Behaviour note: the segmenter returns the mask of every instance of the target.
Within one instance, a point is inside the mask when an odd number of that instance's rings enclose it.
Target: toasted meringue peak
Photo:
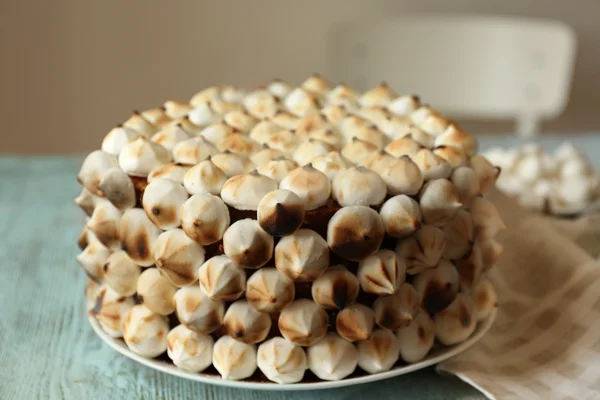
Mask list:
[[[362,107],[386,106],[398,96],[384,81],[380,85],[362,94],[359,101]]]
[[[483,194],[487,194],[494,186],[497,179],[500,174],[500,170],[498,167],[494,167],[484,156],[476,155],[471,157],[469,162],[471,167],[475,172],[479,178],[480,186],[480,192]]]
[[[74,203],[78,206],[84,211],[86,215],[90,216],[93,213],[94,209],[99,202],[103,199],[91,193],[91,191],[84,187],[78,196],[74,199]]]
[[[266,145],[271,148],[281,151],[287,154],[293,153],[295,149],[300,145],[300,141],[293,131],[287,130],[280,130],[275,133],[269,136],[260,141],[263,146]]]
[[[219,197],[206,193],[200,193],[192,196],[184,203],[181,212],[181,226],[185,233],[192,239],[202,245],[209,245],[219,241],[223,236],[230,224],[230,217],[228,208],[225,204]]]
[[[224,115],[223,118],[224,123],[234,129],[241,132],[248,132],[257,124],[259,120],[244,110],[233,110]]]
[[[189,170],[191,166],[183,164],[175,163],[169,163],[156,168],[151,171],[147,178],[148,183],[160,179],[167,178],[179,183],[183,183],[185,173]]]
[[[465,206],[469,207],[480,191],[480,182],[479,177],[475,171],[471,168],[466,166],[461,166],[454,169],[450,178],[457,191],[459,200]]]
[[[474,301],[476,318],[480,321],[486,319],[498,306],[498,301],[496,291],[489,280],[482,280],[474,289],[473,297]]]
[[[292,160],[286,158],[282,156],[270,161],[268,161],[262,164],[258,165],[257,170],[260,174],[268,177],[279,183],[284,179],[287,175],[298,167],[297,163]]]
[[[105,172],[112,168],[118,167],[119,165],[116,157],[102,150],[96,150],[89,154],[84,160],[77,177],[78,182],[86,188],[93,194],[97,196],[104,196],[98,186]]]
[[[315,114],[319,112],[319,108],[318,104],[314,95],[306,90],[301,88],[295,88],[287,95],[284,101],[284,105],[290,112],[299,117],[303,117],[310,114]]]
[[[301,229],[290,235],[283,237],[277,244],[275,251],[275,264],[278,270],[292,280],[307,281],[314,281],[326,270],[329,264],[329,249],[325,240],[314,231],[307,229]]]
[[[333,125],[329,122],[325,116],[321,114],[310,114],[298,120],[296,126],[294,127],[295,131],[294,131],[297,136],[303,138],[309,137],[312,133],[318,130],[322,130],[333,129]]]
[[[332,194],[334,199],[342,206],[360,205],[369,206],[380,205],[385,198],[387,191],[385,183],[381,177],[376,173],[369,169],[361,166],[362,167],[353,167],[340,171],[333,180],[332,187]]]
[[[121,247],[136,264],[144,267],[151,266],[154,262],[151,251],[155,241],[161,232],[159,228],[155,226],[142,209],[136,208],[127,210],[122,216],[119,225],[119,235],[121,242]]]
[[[383,168],[380,174],[385,183],[386,183],[388,194],[393,195],[403,194],[412,195],[417,194],[423,185],[424,178],[419,166],[408,157],[400,157],[394,162]]]
[[[273,253],[274,243],[273,237],[261,229],[257,221],[250,219],[243,219],[232,224],[226,231],[223,237],[223,246],[225,254],[229,257],[242,268],[255,269],[259,268],[267,263],[271,258]]]
[[[354,137],[354,138],[345,145],[341,151],[342,156],[344,157],[354,164],[361,165],[362,161],[368,157],[372,153],[378,150],[377,146],[369,142],[364,141]]]
[[[246,110],[252,115],[259,119],[263,119],[268,117],[272,117],[281,107],[278,99],[272,94],[266,90],[257,90],[246,95],[243,101],[243,104]]]
[[[259,143],[242,134],[238,133],[234,133],[226,137],[216,145],[220,151],[230,150],[233,153],[242,155],[248,157],[252,154],[257,152],[261,147]]]
[[[78,238],[77,243],[78,247],[82,250],[86,247],[87,247],[91,240],[90,241],[91,238],[89,237],[93,236],[93,233],[88,230],[87,226],[84,225],[84,226]]]
[[[196,164],[210,156],[214,155],[219,151],[212,144],[201,137],[195,137],[176,144],[173,150],[173,157],[175,162],[186,164]]]
[[[114,167],[108,170],[104,173],[100,182],[97,187],[113,205],[122,211],[135,206],[136,202],[136,195],[134,186],[128,175],[119,168]]]
[[[275,79],[268,84],[267,87],[267,91],[277,98],[281,100],[286,99],[284,98],[292,91],[293,87],[289,83],[279,79]]]
[[[221,197],[226,204],[239,210],[257,210],[259,203],[266,194],[277,189],[277,182],[272,179],[262,175],[255,171],[248,174],[238,175],[229,178],[224,184],[221,190]]]
[[[388,144],[388,139],[385,134],[380,131],[377,127],[372,125],[372,126],[357,128],[353,133],[353,137],[375,145],[378,150],[382,149]]]
[[[222,336],[215,344],[213,348],[213,358],[212,362],[214,367],[220,374],[223,379],[228,380],[241,380],[249,377],[253,375],[256,369],[257,365],[256,346],[237,341],[229,336]]]
[[[119,294],[107,286],[102,286],[95,294],[94,306],[91,311],[104,331],[112,337],[123,337],[123,332],[122,327],[126,315],[133,307],[135,303],[132,297]]]
[[[295,290],[293,282],[275,268],[266,267],[258,270],[248,278],[246,288],[246,300],[256,309],[263,312],[270,313],[278,312],[294,300]]]
[[[363,260],[377,252],[384,238],[385,232],[382,220],[378,213],[374,210],[365,206],[348,206],[337,211],[329,221],[327,229],[327,242],[332,251],[345,260],[357,261]]]
[[[351,114],[344,118],[339,125],[340,132],[346,141],[350,142],[354,136],[355,132],[361,129],[370,127],[374,124],[367,119],[361,116],[355,114]]]
[[[404,95],[399,97],[398,97],[390,102],[387,107],[392,113],[398,116],[407,116],[420,107],[420,100],[418,96],[412,95]]]
[[[180,322],[188,328],[198,333],[209,334],[221,326],[223,320],[225,308],[224,303],[219,301],[213,300],[204,293],[200,287],[196,286],[186,286],[178,289],[173,298],[173,302],[177,316]]]
[[[223,186],[227,180],[227,177],[223,171],[215,165],[211,158],[209,158],[200,162],[188,170],[183,177],[183,184],[188,193],[192,194],[207,193],[215,195],[219,195]]]
[[[181,117],[187,116],[194,107],[188,103],[179,101],[171,100],[167,100],[163,105],[166,115],[172,119],[183,118]]]
[[[448,179],[435,179],[426,183],[421,190],[419,194],[419,200],[425,223],[442,226],[451,221],[454,217],[462,205],[459,199],[456,187]]]
[[[219,122],[222,118],[218,113],[214,111],[212,107],[210,102],[199,102],[198,104],[194,105],[194,109],[190,111],[187,117],[193,124],[199,127],[202,127]]]
[[[417,314],[419,310],[419,304],[420,300],[418,294],[412,285],[404,282],[393,295],[379,297],[373,305],[375,316],[375,321],[378,326],[393,331],[409,324]]]
[[[422,106],[410,114],[410,117],[415,124],[421,129],[430,135],[437,136],[443,133],[451,126],[451,122],[436,111],[427,106]],[[440,142],[435,145],[445,145],[450,143]]]
[[[359,292],[359,282],[356,276],[341,265],[337,265],[329,268],[318,278],[313,282],[311,290],[313,300],[318,304],[327,309],[341,309],[355,302]]]
[[[262,229],[273,236],[287,236],[297,231],[303,223],[304,219],[305,210],[303,201],[294,193],[288,190],[276,190],[266,194],[259,203],[257,210],[257,219]]]
[[[430,314],[435,314],[445,309],[453,302],[457,295],[459,290],[459,275],[454,265],[449,260],[440,260],[437,267],[423,271],[414,278],[413,285],[421,300],[421,306]]]
[[[157,268],[148,268],[141,273],[137,283],[137,293],[147,307],[155,313],[162,315],[168,315],[174,312],[174,308],[173,301],[177,288],[164,276],[160,272]]]
[[[375,124],[375,127],[383,123],[390,118],[390,113],[388,109],[382,106],[372,106],[363,108],[359,111],[359,115]]]
[[[236,133],[236,130],[225,122],[219,122],[212,124],[205,127],[199,131],[198,135],[214,146],[218,146],[224,140],[235,133]]]
[[[129,143],[134,141],[139,138],[141,134],[134,130],[130,128],[120,125],[119,125],[114,128],[107,134],[103,140],[101,149],[105,152],[117,156],[123,148]]]
[[[320,171],[326,175],[332,181],[338,173],[346,169],[349,165],[343,158],[339,152],[335,151],[332,151],[325,154],[315,157],[311,162],[314,168]]]
[[[339,105],[344,107],[351,112],[360,109],[359,96],[358,92],[348,86],[341,84],[332,89],[326,96],[326,104],[331,105]]]
[[[139,304],[134,306],[126,315],[123,324],[123,338],[129,349],[134,353],[143,357],[152,358],[156,357],[163,353],[167,350],[167,335],[169,331],[169,325],[165,317],[153,312],[143,304]]]
[[[271,148],[267,145],[263,145],[261,150],[251,155],[250,159],[256,166],[260,166],[271,161],[276,159],[280,157],[285,157],[285,153],[280,150]]]
[[[498,211],[492,202],[485,198],[481,197],[476,197],[473,201],[471,207],[471,211],[475,227],[480,235],[487,238],[492,238],[500,231],[505,229],[506,227]]]
[[[338,313],[336,319],[336,330],[339,335],[350,342],[354,342],[367,339],[371,334],[375,321],[374,313],[372,309],[364,305],[356,303],[345,308]]]
[[[308,368],[320,379],[331,381],[341,380],[353,373],[356,368],[358,361],[358,351],[354,345],[333,332],[331,332],[316,343],[307,349]]]
[[[361,287],[364,292],[380,295],[391,295],[397,292],[406,279],[406,263],[402,258],[398,258],[394,252],[390,250],[382,249],[373,255],[360,262],[357,274]]]
[[[430,149],[422,148],[417,153],[412,159],[419,167],[422,172],[425,181],[436,179],[445,179],[450,177],[453,169],[451,165],[442,158],[434,154]]]
[[[257,355],[257,363],[259,368],[268,379],[276,383],[283,384],[289,384],[296,383],[301,381],[307,368],[308,368],[306,355],[303,349],[299,346],[293,344],[281,337],[274,337],[261,344],[258,348]]]
[[[479,247],[481,251],[483,264],[484,268],[486,271],[493,267],[498,261],[503,252],[503,248],[502,244],[495,240],[491,238],[486,238],[488,239],[478,240]]]
[[[361,165],[374,171],[380,175],[384,172],[385,168],[395,163],[397,159],[389,154],[383,150],[379,150],[381,151],[373,152],[361,161]]]
[[[304,201],[306,211],[313,210],[326,204],[331,194],[331,184],[327,176],[323,173],[315,168],[309,163],[290,172],[280,183],[280,189],[290,190],[300,197]]]
[[[131,117],[125,121],[122,125],[133,130],[138,132],[144,136],[149,137],[157,132],[158,128],[143,117],[138,111],[134,111]]]
[[[325,96],[330,91],[332,87],[331,83],[321,76],[317,74],[313,74],[302,83],[301,87],[306,90],[313,93],[318,96],[321,97]]]
[[[103,268],[110,254],[110,250],[94,237],[94,240],[90,241],[84,250],[75,258],[82,267],[89,278],[94,281],[99,283],[103,281]]]
[[[199,281],[201,289],[213,300],[226,301],[233,301],[238,299],[244,292],[246,285],[246,272],[225,255],[219,255],[211,258],[201,265],[198,271]]]
[[[472,292],[480,281],[485,271],[484,272],[483,256],[480,243],[481,238],[474,243],[470,252],[463,258],[455,261],[456,267],[459,277],[461,290],[465,292]]]
[[[119,234],[119,228],[121,216],[121,211],[108,201],[102,201],[95,207],[93,212],[86,224],[87,228],[94,234],[97,239],[110,249],[115,249],[120,247]]]
[[[141,272],[141,268],[132,261],[124,251],[119,251],[112,254],[107,258],[106,263],[103,267],[103,273],[106,284],[114,291],[120,295],[125,296],[131,296],[135,294],[137,290],[137,282]]]
[[[454,168],[467,165],[468,163],[468,158],[465,152],[459,148],[448,146],[440,146],[433,149],[433,153],[443,159],[447,162]]]
[[[348,112],[346,110],[342,105],[331,104],[324,107],[321,111],[321,113],[326,119],[329,123],[336,127],[339,127],[342,121],[348,116]]]
[[[209,335],[197,333],[189,329],[183,325],[178,325],[169,332],[167,336],[167,353],[169,357],[177,367],[183,370],[196,373],[201,372],[212,365],[212,353],[214,342],[213,338]]]
[[[449,222],[444,228],[446,243],[445,249],[443,254],[444,258],[455,260],[461,259],[463,257],[468,253],[472,246],[475,238],[475,231],[473,219],[470,212],[463,210],[459,210],[454,219]]]
[[[172,229],[161,234],[155,242],[153,249],[154,260],[157,267],[163,275],[174,285],[179,287],[189,285],[198,280],[198,269],[203,264],[205,257],[205,252],[202,246],[187,236],[183,230],[179,229]]]
[[[434,316],[435,331],[437,339],[443,344],[449,346],[466,340],[475,330],[477,321],[473,299],[463,293],[459,293],[456,298],[449,307]]]
[[[212,86],[202,90],[198,92],[192,97],[190,101],[190,105],[194,107],[220,98],[220,93],[221,89],[217,86]]]
[[[142,202],[143,207],[149,219],[161,229],[171,229],[180,226],[181,213],[181,209],[183,205],[187,200],[189,196],[183,185],[172,180],[165,178],[150,182],[144,191]]]
[[[434,146],[446,146],[459,148],[464,151],[467,155],[472,156],[477,152],[478,148],[477,140],[470,134],[462,130],[454,123],[450,123],[447,127],[436,136]]]
[[[318,140],[329,145],[332,149],[336,150],[340,150],[343,144],[343,139],[339,132],[333,128],[331,129],[318,129],[313,131],[309,134],[309,138],[312,139]]]
[[[238,103],[236,104],[242,103],[243,99],[246,94],[245,90],[229,85],[225,85],[220,88],[220,97],[223,101],[231,103]]]
[[[152,124],[158,127],[161,127],[169,123],[172,119],[167,115],[165,107],[158,107],[149,109],[141,113],[142,117],[148,121]]]
[[[276,124],[269,118],[260,121],[250,130],[249,135],[250,138],[255,141],[261,143],[265,142],[266,140],[283,129],[280,126]]]
[[[435,267],[438,263],[445,249],[446,241],[443,230],[433,225],[424,225],[412,236],[408,238],[399,240],[395,250],[399,258],[404,258],[407,263],[407,273],[412,275],[420,272],[426,269]]]
[[[154,168],[165,164],[171,162],[171,154],[166,148],[143,137],[139,138],[125,146],[119,154],[118,158],[119,166],[128,174],[134,176],[146,177]]]
[[[414,363],[423,359],[429,352],[433,346],[435,335],[435,327],[432,319],[426,312],[421,311],[409,325],[397,330],[396,336],[400,350],[400,355],[401,359],[408,363]]]
[[[260,343],[265,339],[271,327],[271,319],[269,314],[261,312],[252,307],[246,300],[239,300],[230,305],[225,314],[223,324],[228,335],[238,341],[250,344]]]
[[[384,329],[375,329],[368,339],[358,342],[357,349],[359,354],[358,361],[358,366],[370,374],[387,371],[395,364],[399,357],[400,348],[398,340],[392,331]]]
[[[319,156],[327,153],[335,149],[331,145],[320,140],[312,138],[306,141],[305,141],[297,147],[292,156],[292,157],[298,164],[302,166],[307,164],[311,162],[311,160],[318,156]]]
[[[243,155],[235,154],[229,151],[223,151],[225,152],[214,154],[216,155],[211,156],[211,161],[229,177],[250,172],[255,169],[255,165],[247,158]]]
[[[327,332],[328,318],[327,312],[317,304],[311,300],[305,299],[299,299],[286,306],[281,312],[279,317],[278,324],[279,329],[283,337],[292,343],[301,346],[311,346],[324,337]]]
[[[385,148],[386,152],[395,157],[400,157],[406,155],[413,159],[423,147],[421,144],[414,140],[410,134],[403,137],[397,139],[388,144]]]
[[[278,111],[271,119],[272,122],[286,130],[294,130],[298,124],[299,118],[295,115],[289,112],[285,111]]]
[[[410,197],[405,195],[397,195],[387,200],[382,206],[379,213],[381,217],[387,234],[394,237],[403,238],[411,235],[421,227],[422,215],[421,209],[418,203]]]
[[[210,105],[211,109],[221,117],[222,120],[222,116],[232,111],[244,111],[244,107],[241,104],[233,102],[229,102],[223,99],[216,99],[211,101]]]

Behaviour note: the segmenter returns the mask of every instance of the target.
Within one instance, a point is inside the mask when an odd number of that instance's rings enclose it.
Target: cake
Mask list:
[[[504,226],[496,209],[485,196],[493,187],[500,170],[477,153],[477,142],[472,136],[414,95],[398,95],[384,83],[362,94],[343,84],[335,86],[316,74],[296,87],[278,79],[252,92],[228,86],[213,86],[195,94],[189,102],[166,101],[162,107],[136,113],[108,132],[100,148],[87,156],[77,177],[84,189],[74,201],[88,216],[78,244],[83,251],[76,257],[88,277],[86,292],[89,313],[109,336],[121,338],[134,354],[167,361],[186,371],[218,374],[224,379],[295,383],[310,380],[338,380],[362,374],[374,374],[423,359],[434,347],[451,346],[466,340],[497,305],[496,295],[486,275],[503,250],[494,237]]]

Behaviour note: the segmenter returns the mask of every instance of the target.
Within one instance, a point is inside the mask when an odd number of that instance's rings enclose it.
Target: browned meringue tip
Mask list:
[[[328,268],[317,280],[313,282],[311,290],[313,299],[316,303],[327,309],[342,309],[355,302],[358,296],[360,286],[357,277],[343,266],[339,265]]]
[[[327,241],[331,250],[344,259],[355,261],[359,261],[364,259],[375,253],[379,248],[383,240],[385,232],[382,220],[378,213],[369,207],[363,206],[349,206],[343,208],[336,212],[329,222],[327,230]]]
[[[285,339],[294,344],[301,346],[311,346],[324,337],[327,332],[327,328],[329,319],[325,310],[311,300],[305,299],[299,299],[284,308],[280,314],[278,321],[278,326],[281,333]]]
[[[412,285],[405,283],[400,286],[396,293],[390,296],[380,297],[376,300],[373,306],[375,314],[375,321],[379,327],[393,331],[408,325],[419,312],[420,300],[418,294]]]
[[[338,334],[345,339],[351,342],[355,342],[368,339],[372,331],[375,324],[375,316],[372,309],[362,304],[356,303],[343,309],[337,314],[335,327]]]
[[[459,275],[454,265],[450,262],[446,260],[441,260],[438,267],[424,271],[416,276],[413,282],[415,288],[421,299],[421,305],[428,313],[432,315],[444,310],[453,302],[457,295],[459,290]]]
[[[225,314],[223,322],[224,327],[228,335],[238,341],[249,344],[254,344],[264,341],[268,334],[271,327],[271,317],[266,313],[261,312],[255,309],[245,300],[240,300],[230,305]]]
[[[273,236],[285,236],[293,233],[300,228],[304,220],[305,209],[304,204],[300,198],[292,192],[287,190],[276,190],[265,195],[258,205],[258,220],[262,229]]]

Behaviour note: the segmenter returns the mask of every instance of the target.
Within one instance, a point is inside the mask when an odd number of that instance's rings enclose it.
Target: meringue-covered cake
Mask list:
[[[86,290],[88,309],[108,335],[122,339],[134,354],[171,362],[182,370],[218,374],[225,379],[295,383],[310,380],[339,380],[353,376],[378,373],[402,364],[418,362],[437,346],[451,346],[467,339],[497,305],[495,291],[485,276],[503,251],[494,237],[504,226],[493,204],[483,196],[493,188],[500,171],[477,153],[476,139],[414,95],[398,95],[384,83],[362,94],[343,84],[336,86],[315,74],[296,88],[279,79],[251,92],[228,86],[214,86],[195,94],[189,102],[168,101],[161,107],[137,113],[108,132],[100,148],[87,156],[77,177],[84,188],[75,201],[88,216],[79,244],[83,251],[76,257],[89,278]]]

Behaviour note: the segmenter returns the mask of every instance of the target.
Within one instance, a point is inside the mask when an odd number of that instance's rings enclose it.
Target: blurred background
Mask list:
[[[570,97],[565,113],[542,124],[543,134],[600,131],[600,120],[597,109],[600,90],[600,80],[594,78],[600,67],[600,52],[595,50],[600,40],[600,26],[594,16],[600,15],[600,1],[592,0],[503,1],[485,2],[474,0],[424,0],[420,1],[388,0],[216,1],[188,1],[168,2],[153,0],[87,2],[62,0],[48,1],[0,0],[0,89],[0,110],[3,126],[0,151],[12,153],[58,153],[85,152],[99,147],[103,137],[113,126],[127,118],[133,109],[145,109],[160,105],[167,99],[187,100],[200,89],[218,83],[230,83],[251,88],[277,77],[298,84],[313,72],[320,72],[332,80],[329,53],[332,28],[338,22],[418,12],[455,13],[479,13],[546,18],[562,21],[572,27],[577,35],[577,50]],[[463,119],[458,121],[474,133],[507,133],[514,129],[514,122]]]

